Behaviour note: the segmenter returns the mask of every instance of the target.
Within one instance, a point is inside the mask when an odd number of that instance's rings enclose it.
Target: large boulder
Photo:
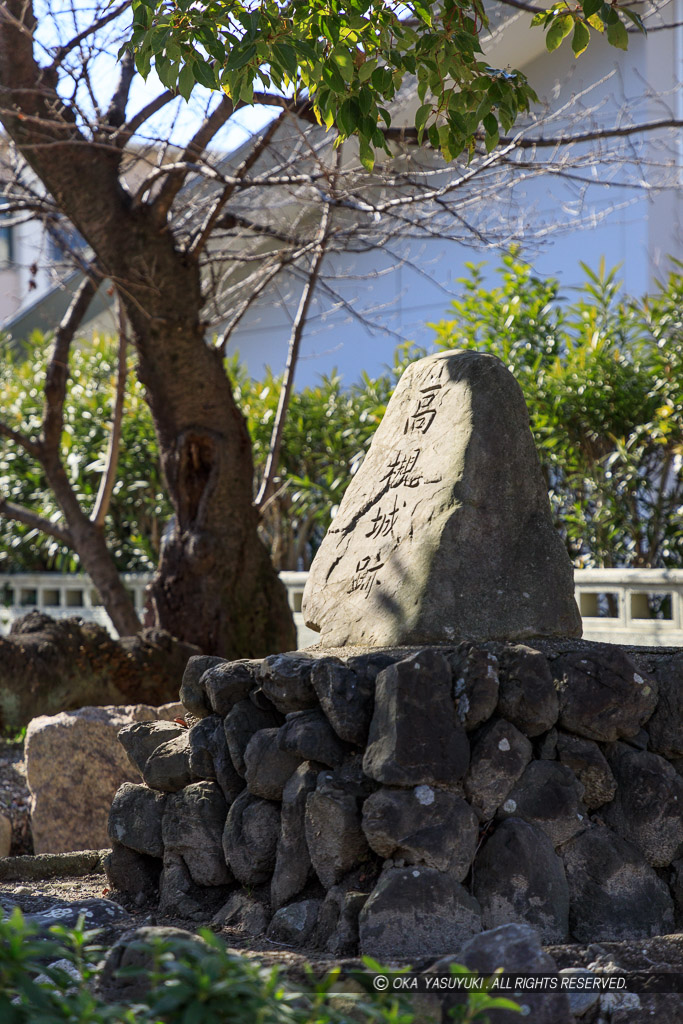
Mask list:
[[[185,863],[194,884],[209,887],[229,884],[233,880],[225,859],[222,842],[228,807],[220,787],[214,782],[203,781],[189,785],[180,792],[167,797],[162,820],[162,834],[165,858],[170,854],[178,854]]]
[[[616,782],[607,760],[596,742],[559,731],[556,738],[556,749],[560,762],[570,768],[584,787],[583,799],[587,808],[591,810],[611,801],[616,790]]]
[[[479,837],[478,817],[466,801],[457,794],[423,785],[410,790],[381,788],[367,798],[363,806],[363,829],[371,849],[384,859],[402,860],[408,864],[420,864],[451,872],[458,881],[462,881],[468,873],[477,848]]]
[[[140,783],[140,775],[116,738],[120,730],[136,723],[151,722],[161,716],[176,717],[180,705],[174,704],[159,708],[138,704],[112,707],[88,707],[33,719],[27,729],[25,747],[28,786],[31,794],[31,819],[35,853],[52,853],[109,847],[107,825],[110,807],[115,794],[123,782]],[[176,734],[183,729],[165,721],[164,725]]]
[[[258,885],[269,880],[275,866],[277,845],[280,832],[280,811],[277,804],[254,796],[245,790],[231,805],[223,833],[223,848],[225,859],[236,879],[246,886]]]
[[[501,716],[509,721],[528,737],[535,737],[551,729],[557,721],[559,710],[558,696],[547,659],[541,652],[520,644],[504,646],[499,652],[499,690],[498,711]]]
[[[525,923],[532,926],[545,944],[566,942],[568,938],[569,910],[569,890],[562,860],[556,853],[548,836],[538,827],[516,818],[509,818],[500,824],[477,855],[473,872],[473,892],[482,907],[482,923],[485,928],[494,928],[500,925],[515,922]]]
[[[318,776],[315,790],[309,794],[306,801],[305,830],[307,845],[314,870],[323,886],[328,889],[340,881],[344,875],[369,857],[369,847],[361,825],[362,788],[353,780],[347,780],[332,772],[321,772]]]
[[[581,619],[574,599],[572,567],[562,541],[553,526],[547,492],[529,426],[528,413],[520,387],[501,361],[488,353],[444,351],[411,364],[401,378],[362,465],[352,481],[312,565],[302,601],[306,625],[320,631],[327,647],[446,643],[456,638],[523,638],[541,634],[572,636],[581,634]]]
[[[570,930],[574,939],[580,942],[594,942],[604,940],[640,939],[670,933],[674,924],[673,903],[667,886],[647,863],[638,849],[631,843],[615,835],[608,827],[595,825],[570,840],[561,850],[570,891]]]
[[[538,760],[530,763],[499,809],[498,814],[502,817],[517,817],[540,827],[548,836],[555,847],[561,845],[587,826],[587,811],[581,800],[583,793],[583,787],[569,767],[552,761]]]
[[[108,832],[111,839],[140,853],[159,859],[163,858],[162,821],[167,796],[142,785],[137,785],[127,782],[122,785],[115,794],[110,810],[108,822]]]
[[[374,684],[377,672],[391,663],[391,659],[383,657],[381,665],[373,675],[359,666],[359,672],[337,658],[323,658],[314,663],[311,674],[311,681],[323,711],[335,732],[342,740],[359,745],[366,744],[373,708]]]
[[[281,816],[281,827],[277,845],[275,866],[271,882],[270,896],[273,909],[278,909],[303,890],[312,872],[312,866],[305,833],[305,818],[307,797],[316,789],[318,770],[308,762],[304,762],[296,770],[286,784],[282,793]]]
[[[388,785],[411,787],[424,784],[453,789],[466,773],[469,760],[469,743],[463,726],[457,716],[452,694],[452,683],[450,667],[444,656],[433,649],[426,649],[384,669],[377,677],[375,691],[375,706],[362,767],[366,775],[378,782]]]
[[[669,759],[678,759],[683,757],[683,651],[663,662],[656,672],[659,697],[657,706],[647,725],[652,751]]]
[[[624,744],[617,744],[610,759],[617,785],[616,795],[612,803],[602,808],[601,815],[605,822],[620,836],[636,845],[648,863],[655,867],[667,867],[683,844],[683,779],[665,759],[653,753],[634,750]]]
[[[154,707],[178,699],[178,682],[189,657],[197,653],[197,647],[176,640],[162,630],[144,629],[137,635],[116,640],[101,626],[75,618],[55,620],[36,610],[14,622],[7,636],[0,636],[0,728],[16,732],[36,716],[50,716],[81,707],[142,704]]]
[[[399,957],[413,958],[444,955],[459,947],[481,929],[481,912],[477,900],[449,873],[432,868],[412,866],[407,868],[389,868],[384,871],[359,915],[359,933],[361,953],[381,960]]]
[[[497,705],[499,693],[498,660],[493,652],[465,640],[455,650],[447,655],[453,678],[453,689],[458,717],[468,732],[486,721],[494,714]]]
[[[559,694],[560,707],[559,725],[566,731],[588,739],[610,742],[636,736],[644,722],[652,715],[657,703],[657,685],[654,679],[636,668],[632,660],[616,646],[605,645],[589,651],[570,651],[554,659],[550,664]]]
[[[532,758],[532,743],[513,724],[503,719],[498,719],[486,724],[474,738],[469,769],[464,781],[465,794],[483,821],[489,820],[502,804]]]
[[[538,934],[528,925],[517,923],[509,923],[484,932],[474,937],[461,948],[457,959],[472,970],[488,977],[499,967],[506,971],[520,974],[551,973],[556,972],[556,965],[551,956],[542,949]],[[516,1001],[521,1011],[496,1010],[490,1019],[498,1024],[518,1024],[521,1015],[526,1017],[535,1024],[572,1024],[573,1020],[566,991],[537,992],[525,989],[504,994]],[[446,963],[434,965],[433,970],[445,970]],[[448,1013],[450,1000],[444,999],[444,1007]]]

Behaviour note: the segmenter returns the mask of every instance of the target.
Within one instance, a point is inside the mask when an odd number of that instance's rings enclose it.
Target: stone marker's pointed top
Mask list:
[[[324,646],[450,643],[460,638],[524,638],[536,635],[581,636],[581,619],[574,599],[573,570],[563,543],[553,527],[547,493],[529,426],[528,414],[521,389],[500,360],[490,355],[469,351],[447,351],[412,363],[402,376],[363,463],[348,488],[336,516],[313,562],[304,594],[303,611],[306,624],[320,631]]]

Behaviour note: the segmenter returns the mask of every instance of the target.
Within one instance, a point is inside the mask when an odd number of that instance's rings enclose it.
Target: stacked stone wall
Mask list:
[[[202,918],[210,910],[219,922],[293,946],[338,954],[406,958],[451,953],[483,930],[511,923],[530,924],[545,943],[643,938],[672,932],[683,914],[683,653],[632,657],[620,648],[577,641],[540,641],[529,645],[487,642],[337,656],[306,652],[232,663],[209,657],[191,657],[179,693],[190,723],[142,722],[125,727],[118,737],[144,781],[122,786],[111,805],[109,876],[112,886],[140,896],[158,895],[160,913]]]

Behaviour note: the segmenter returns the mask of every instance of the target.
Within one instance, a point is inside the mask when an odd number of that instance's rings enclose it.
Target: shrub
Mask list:
[[[93,966],[104,950],[92,942],[98,933],[85,931],[81,921],[75,929],[51,926],[49,938],[37,938],[34,929],[16,908],[10,917],[0,916],[0,1020],[7,1024],[169,1024],[362,1024],[411,1024],[419,1019],[407,1001],[391,992],[378,992],[370,988],[366,994],[338,996],[331,991],[339,976],[339,968],[330,972],[322,982],[316,982],[309,970],[307,982],[292,986],[277,967],[264,967],[251,959],[228,951],[218,937],[208,930],[200,930],[204,945],[177,937],[138,942],[137,949],[144,954],[150,968],[122,968],[122,973],[144,975],[146,995],[133,1005],[105,1002],[93,989],[101,967]],[[468,994],[468,1002],[458,1009],[458,1021],[485,1024],[488,1010],[495,1008],[519,1009],[512,1001],[479,992]],[[368,960],[368,969],[384,969]]]

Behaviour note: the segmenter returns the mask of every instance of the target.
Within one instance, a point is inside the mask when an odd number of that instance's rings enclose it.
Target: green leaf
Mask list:
[[[581,0],[581,6],[586,18],[589,18],[597,13],[602,6],[603,0]]]
[[[415,126],[419,133],[422,131],[428,119],[432,112],[433,108],[431,103],[425,103],[418,108],[415,117]]]
[[[585,50],[589,44],[590,38],[590,30],[583,22],[577,21],[575,25],[572,41],[572,49],[576,57],[580,56]]]
[[[622,8],[620,12],[639,28],[642,34],[647,34],[647,30],[640,15],[638,13],[627,8]]]
[[[368,172],[372,172],[374,165],[374,152],[369,142],[362,135],[359,140],[359,154],[361,163]]]
[[[607,38],[609,43],[614,46],[623,50],[628,50],[628,33],[623,23],[619,20],[607,26]]]
[[[251,44],[245,48],[234,47],[224,69],[228,72],[238,70],[250,62],[256,54],[257,49],[255,44]]]
[[[192,65],[186,64],[181,69],[178,78],[178,90],[185,101],[189,101],[190,96],[196,83]]]
[[[571,32],[574,25],[574,18],[570,15],[561,15],[555,17],[547,33],[546,40],[547,51],[552,52],[559,47],[566,36]]]
[[[195,78],[198,83],[208,89],[217,89],[217,84],[216,77],[215,66],[204,60],[196,59],[192,66]]]

